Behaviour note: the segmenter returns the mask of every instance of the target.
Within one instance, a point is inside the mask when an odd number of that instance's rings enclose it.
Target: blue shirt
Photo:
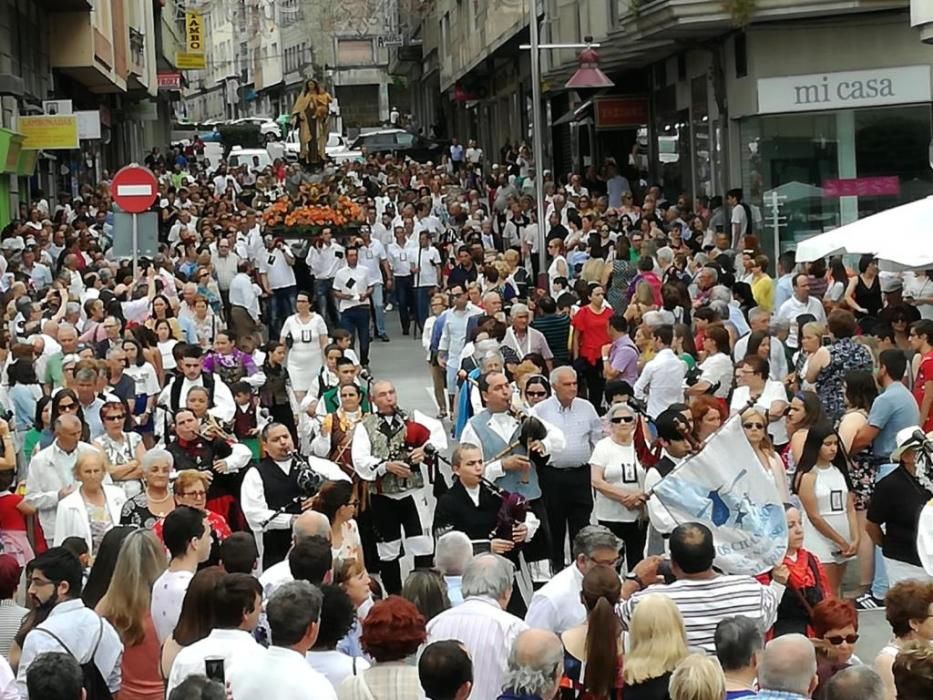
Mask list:
[[[774,309],[779,309],[783,303],[790,299],[793,294],[793,279],[796,273],[786,274],[778,278],[775,286],[774,305]]]
[[[868,419],[868,424],[880,431],[873,441],[872,454],[887,461],[896,446],[896,435],[901,429],[919,425],[919,409],[916,401],[908,389],[899,381],[894,381],[873,402]]]

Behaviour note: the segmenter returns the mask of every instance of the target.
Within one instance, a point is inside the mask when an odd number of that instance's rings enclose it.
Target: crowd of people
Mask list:
[[[615,162],[545,183],[546,222],[536,222],[531,154],[525,146],[504,148],[496,165],[471,143],[437,165],[371,156],[311,175],[292,164],[208,168],[179,149],[147,159],[159,180],[160,247],[154,258],[121,259],[113,254],[112,200],[107,180],[53,206],[42,195],[0,234],[0,291],[6,308],[0,388],[0,700],[165,699],[518,700],[930,699],[933,695],[933,554],[922,545],[921,513],[933,497],[930,433],[933,421],[933,274],[882,274],[872,256],[797,264],[791,249],[772,261],[755,235],[758,218],[737,189],[713,200],[667,199],[661,188],[624,175]],[[674,517],[654,495],[655,486],[737,420],[787,520],[783,559],[754,577],[717,568],[717,528]],[[365,214],[357,227],[322,226],[309,241],[289,239],[263,215],[273,203],[304,198],[312,188],[323,199],[351,198]],[[874,660],[856,657],[860,614],[883,608],[893,636]],[[424,375],[434,409],[420,396],[399,396],[393,377]]]

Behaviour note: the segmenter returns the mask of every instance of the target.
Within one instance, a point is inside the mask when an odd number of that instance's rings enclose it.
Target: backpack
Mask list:
[[[86,692],[86,700],[113,700],[113,696],[102,673],[95,663],[95,657],[103,635],[103,619],[99,618],[100,627],[98,637],[88,661],[84,663],[66,646],[59,637],[50,631],[41,627],[34,628],[52,637],[62,648],[65,652],[73,657],[80,664],[83,679],[82,686]]]

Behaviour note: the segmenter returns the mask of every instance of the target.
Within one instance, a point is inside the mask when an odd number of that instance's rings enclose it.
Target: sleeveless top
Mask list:
[[[873,365],[870,353],[866,347],[854,342],[851,338],[840,338],[827,348],[831,359],[828,364],[820,370],[815,383],[816,391],[828,416],[834,423],[840,419],[845,410],[843,386],[846,372],[857,369],[871,370]]]
[[[876,276],[870,288],[866,286],[861,276],[859,274],[853,295],[858,306],[867,310],[867,315],[856,311],[855,316],[859,319],[869,316],[877,316],[883,307],[882,294],[880,284],[880,279]]]

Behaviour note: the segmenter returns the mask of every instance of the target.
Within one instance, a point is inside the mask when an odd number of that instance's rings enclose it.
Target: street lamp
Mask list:
[[[520,49],[531,51],[533,146],[535,157],[535,185],[538,240],[539,272],[546,270],[546,228],[543,185],[543,117],[541,112],[540,59],[540,51],[554,49],[582,49],[578,57],[579,66],[577,70],[565,84],[566,89],[597,89],[614,86],[613,81],[598,68],[599,57],[595,49],[601,45],[593,42],[591,36],[584,37],[584,43],[556,44],[540,44],[537,14],[536,10],[537,0],[529,0],[529,11],[530,44],[520,45]]]

